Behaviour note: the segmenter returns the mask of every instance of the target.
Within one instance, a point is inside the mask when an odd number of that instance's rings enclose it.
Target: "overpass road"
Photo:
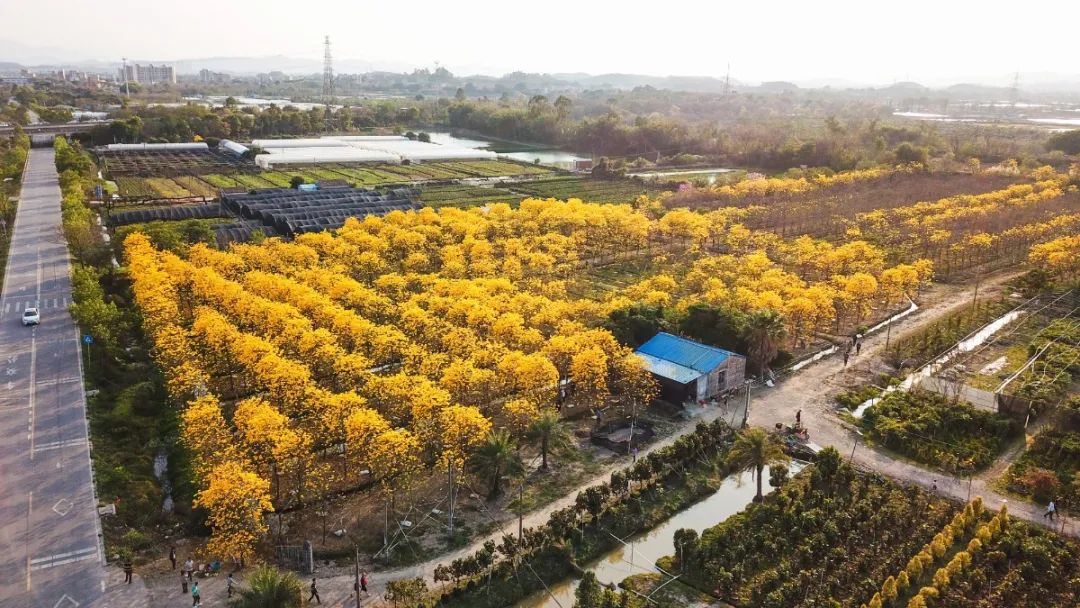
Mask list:
[[[68,251],[61,232],[60,193],[53,148],[33,148],[29,153],[0,302],[0,608],[74,608],[102,605],[105,586],[101,537],[91,472],[79,335],[66,307],[71,301]],[[42,323],[36,327],[23,327],[20,315],[27,306],[38,306]]]

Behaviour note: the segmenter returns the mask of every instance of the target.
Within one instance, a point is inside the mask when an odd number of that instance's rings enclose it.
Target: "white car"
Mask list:
[[[38,308],[28,308],[24,310],[22,318],[22,323],[24,326],[37,325],[40,323],[40,317]]]

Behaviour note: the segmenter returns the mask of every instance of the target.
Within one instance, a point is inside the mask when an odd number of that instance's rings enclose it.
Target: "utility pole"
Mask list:
[[[891,316],[887,321],[887,327],[886,342],[884,347],[884,351],[887,356],[889,348],[891,335],[891,327],[893,319]]]
[[[356,608],[360,608],[361,604],[360,593],[360,583],[359,562],[360,554],[358,545],[354,545],[355,554],[354,571],[354,587],[356,599]]]
[[[523,539],[523,516],[524,512],[523,499],[523,495],[524,481],[519,486],[519,495],[518,514],[519,518],[518,535],[519,546]]]
[[[454,477],[454,467],[453,458],[451,458],[449,462],[448,472],[449,478],[449,505],[448,530],[450,538],[453,539],[454,529]]]
[[[743,428],[747,427],[750,404],[750,391],[752,382],[749,380],[745,380],[745,395],[744,414],[741,427]]]
[[[853,460],[854,454],[858,445],[859,441],[863,434],[860,431],[856,430],[856,436],[855,441],[853,445],[852,451],[849,457],[849,465]]]

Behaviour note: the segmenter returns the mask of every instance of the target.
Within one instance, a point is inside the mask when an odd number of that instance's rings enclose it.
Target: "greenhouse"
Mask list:
[[[231,216],[220,204],[212,203],[211,204],[187,205],[150,209],[137,209],[110,214],[107,221],[110,226],[121,226],[136,223],[142,223],[154,221],[174,221],[192,219],[205,219]]]
[[[220,150],[233,154],[239,157],[243,156],[249,152],[249,148],[231,140],[224,139],[220,141],[218,146]]]
[[[112,144],[108,144],[105,148],[111,152],[138,152],[171,151],[207,151],[209,148],[205,142],[197,142],[195,143],[142,143],[126,144],[122,143]]]
[[[391,163],[396,164],[400,162],[400,156],[388,152],[343,146],[332,147],[303,147],[271,149],[269,154],[258,154],[254,160],[258,166],[267,170],[280,165],[343,163]]]
[[[351,188],[333,188],[313,191],[302,191],[287,189],[269,189],[240,194],[223,193],[222,201],[226,208],[243,218],[256,221],[283,235],[294,236],[300,233],[340,228],[349,217],[363,218],[368,215],[382,216],[393,211],[405,211],[419,209],[419,204],[413,201],[418,192],[408,188],[399,188],[380,192],[372,190]]]
[[[265,152],[256,156],[256,164],[265,169],[284,164],[362,163],[371,162],[394,163],[453,160],[495,160],[496,154],[490,151],[416,141],[398,136],[326,136],[318,139],[308,138],[273,140],[255,140],[251,143]]]

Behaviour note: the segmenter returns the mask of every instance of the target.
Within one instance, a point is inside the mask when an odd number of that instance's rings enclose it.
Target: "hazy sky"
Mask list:
[[[999,79],[1015,71],[1080,73],[1080,48],[1067,30],[1080,22],[1080,0],[1012,2],[939,0],[778,2],[774,1],[670,0],[659,2],[412,0],[92,0],[0,0],[0,38],[20,44],[62,50],[73,59],[117,60],[121,57],[167,60],[202,57],[283,55],[320,59],[324,34],[331,35],[335,57],[403,67],[442,65],[457,73],[502,73],[508,71],[670,74],[723,76],[729,61],[733,76],[749,80],[840,78],[881,83],[909,79],[927,82],[978,77]]]

